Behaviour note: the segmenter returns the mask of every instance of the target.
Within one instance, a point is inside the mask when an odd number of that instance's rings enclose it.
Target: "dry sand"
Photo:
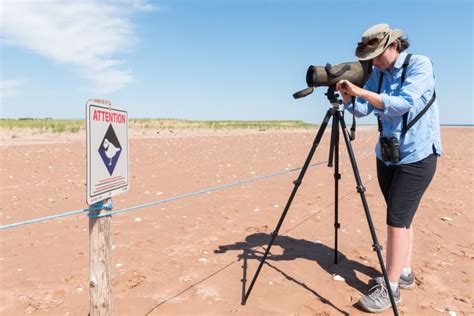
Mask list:
[[[380,272],[365,216],[345,148],[341,147],[341,158],[339,254],[341,262],[333,265],[334,233],[334,195],[333,169],[323,164],[309,168],[246,305],[241,305],[243,288],[248,286],[266,246],[291,192],[297,172],[113,216],[113,298],[115,315],[224,314],[253,315],[270,314],[363,315],[354,304],[367,291],[366,281]],[[312,144],[316,130],[260,131],[166,131],[159,134],[135,132],[130,139],[130,192],[114,197],[114,210],[301,166]],[[403,303],[399,307],[400,314],[405,315],[473,314],[473,186],[474,128],[442,128],[442,135],[445,152],[439,161],[437,173],[420,206],[414,222],[416,238],[413,263],[417,286],[414,290],[402,290]],[[0,231],[0,315],[42,314],[57,315],[87,315],[89,308],[88,281],[88,217],[82,214]],[[85,142],[82,134],[57,136],[19,134],[14,136],[2,131],[0,178],[0,225],[85,208]],[[373,146],[377,137],[376,127],[359,128],[353,145],[379,241],[385,246],[386,234],[384,201],[377,184]],[[314,163],[328,160],[329,129],[313,158]],[[346,281],[334,280],[336,274]]]

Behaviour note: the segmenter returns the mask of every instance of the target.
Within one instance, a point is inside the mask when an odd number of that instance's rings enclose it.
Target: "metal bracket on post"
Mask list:
[[[111,101],[106,99],[90,99],[89,101],[108,106],[109,108],[110,109],[112,105]]]

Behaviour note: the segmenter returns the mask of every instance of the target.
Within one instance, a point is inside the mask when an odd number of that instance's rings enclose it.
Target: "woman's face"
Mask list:
[[[399,54],[396,48],[397,46],[396,42],[394,42],[380,55],[374,58],[373,60],[373,64],[377,69],[382,70],[391,69],[394,65],[399,55]]]

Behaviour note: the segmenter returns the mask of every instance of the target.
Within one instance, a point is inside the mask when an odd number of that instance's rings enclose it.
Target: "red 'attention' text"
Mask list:
[[[121,124],[125,124],[126,122],[126,118],[125,114],[106,111],[98,110],[94,110],[93,115],[93,120],[96,121],[101,121],[115,123]]]

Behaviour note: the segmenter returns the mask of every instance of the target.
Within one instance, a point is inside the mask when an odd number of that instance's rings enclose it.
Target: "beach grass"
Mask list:
[[[45,132],[60,133],[77,133],[85,128],[85,124],[83,120],[64,120],[42,119],[31,119],[27,118],[25,119],[0,119],[0,129],[17,130],[25,129],[29,129],[37,131],[41,133]]]
[[[129,128],[134,129],[178,130],[183,129],[209,129],[213,130],[217,129],[221,130],[230,129],[300,129],[315,127],[316,125],[294,120],[288,120],[248,121],[231,120],[215,121],[200,121],[176,119],[129,119]],[[35,119],[28,118],[23,119],[0,119],[0,129],[16,130],[19,129],[29,129],[34,130],[40,133],[46,132],[59,133],[77,133],[85,129],[85,120],[79,120]]]
[[[281,129],[304,128],[314,127],[315,125],[306,123],[302,121],[281,120],[255,121],[230,120],[214,121],[199,121],[175,119],[131,119],[130,124],[131,128],[154,129]]]

